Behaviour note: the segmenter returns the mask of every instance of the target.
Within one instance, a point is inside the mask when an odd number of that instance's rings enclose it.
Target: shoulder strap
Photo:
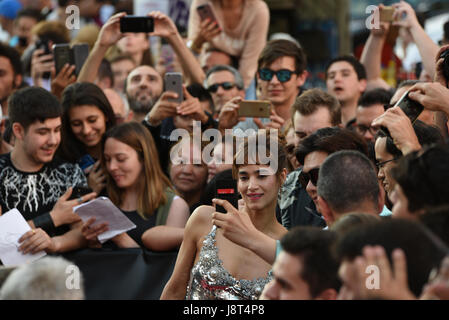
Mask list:
[[[173,199],[174,199],[175,195],[174,191],[169,188],[167,188],[165,192],[165,194],[167,198],[167,202],[163,205],[161,206],[157,209],[156,226],[163,225],[165,225]]]

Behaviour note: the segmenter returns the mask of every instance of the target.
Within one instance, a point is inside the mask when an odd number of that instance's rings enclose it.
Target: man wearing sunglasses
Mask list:
[[[233,98],[238,97],[244,98],[245,94],[243,83],[243,79],[240,74],[239,71],[232,67],[227,65],[216,65],[209,70],[206,74],[205,86],[213,98],[216,114],[218,115],[225,104]]]
[[[313,201],[319,212],[317,187],[320,167],[327,157],[334,152],[342,150],[355,150],[367,155],[367,146],[364,140],[355,133],[348,130],[337,127],[320,129],[303,140],[298,146],[296,155],[299,163],[303,164],[303,168],[300,174],[299,180]]]
[[[228,122],[237,124],[234,128],[243,130],[252,129],[257,130],[263,128],[269,128],[282,129],[287,122],[291,120],[291,108],[300,92],[300,88],[305,82],[307,76],[306,65],[306,56],[302,49],[294,42],[282,39],[269,41],[259,57],[258,62],[257,82],[260,90],[259,99],[263,98],[270,101],[272,105],[272,113],[270,117],[261,119],[255,118],[249,118],[243,122],[237,123],[237,112],[235,112],[235,121]],[[229,114],[239,107],[236,101],[229,109]]]

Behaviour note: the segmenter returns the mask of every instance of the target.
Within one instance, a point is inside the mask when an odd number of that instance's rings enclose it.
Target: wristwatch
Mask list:
[[[194,45],[194,41],[192,40],[188,40],[186,46],[187,44],[187,46],[195,55],[199,55],[201,51],[201,48],[198,48],[198,47]]]

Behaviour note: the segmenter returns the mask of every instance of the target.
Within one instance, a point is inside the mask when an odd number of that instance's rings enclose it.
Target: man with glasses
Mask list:
[[[356,114],[355,131],[365,139],[367,143],[374,143],[374,138],[378,130],[379,129],[371,125],[372,121],[384,113],[384,105],[388,105],[390,101],[391,97],[390,92],[384,89],[378,88],[364,93],[359,100],[357,109]]]
[[[394,188],[394,181],[391,177],[390,170],[397,165],[396,163],[402,156],[414,151],[421,149],[424,145],[441,142],[443,138],[440,132],[436,127],[430,126],[419,120],[416,121],[412,124],[410,120],[399,107],[394,107],[389,109],[371,123],[374,127],[378,127],[382,126],[387,128],[390,135],[388,135],[381,129],[377,134],[375,140],[375,154],[378,171],[378,178],[381,182],[389,199],[391,200],[391,194]],[[386,200],[387,207],[391,208],[393,206]]]
[[[243,80],[237,69],[227,65],[217,65],[209,69],[206,75],[205,86],[212,96],[214,103],[216,115],[218,115],[225,104],[233,98],[238,97],[244,98],[245,94]]]

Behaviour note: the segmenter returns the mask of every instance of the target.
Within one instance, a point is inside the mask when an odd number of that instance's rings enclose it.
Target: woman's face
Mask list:
[[[108,138],[105,143],[104,152],[104,157],[107,170],[116,184],[120,188],[128,188],[136,186],[142,174],[143,165],[139,158],[138,153],[130,146],[114,138]]]
[[[238,180],[237,187],[244,201],[246,207],[252,210],[260,210],[271,206],[277,199],[279,188],[279,182],[275,171],[266,165],[247,165],[239,168],[238,173]]]
[[[148,40],[146,37],[147,36],[143,33],[126,33],[126,36],[119,40],[117,44],[117,45],[122,53],[133,54],[144,51],[144,50],[148,49],[149,45]]]
[[[102,111],[97,107],[93,105],[82,105],[73,107],[69,111],[69,121],[72,131],[76,138],[82,142],[85,146],[89,147],[93,147],[99,144],[106,130],[106,118]]]
[[[390,171],[395,165],[395,161],[390,161],[378,167],[378,178],[381,182],[390,200],[391,200],[391,194],[393,190],[395,184],[393,179],[391,178]],[[387,152],[386,148],[386,144],[387,138],[383,137],[377,139],[375,143],[375,150],[376,162],[379,163],[394,159],[393,155]]]
[[[218,173],[232,168],[233,158],[233,153],[232,155],[233,150],[232,146],[225,148],[226,144],[218,143],[213,150],[213,156],[212,160],[208,164],[208,182]]]
[[[181,143],[181,147],[178,151],[177,156],[176,163],[172,164],[170,171],[170,177],[172,182],[177,190],[182,193],[187,193],[199,191],[205,186],[208,173],[208,169],[206,164],[202,160],[201,150],[197,147],[193,146],[189,143]]]

